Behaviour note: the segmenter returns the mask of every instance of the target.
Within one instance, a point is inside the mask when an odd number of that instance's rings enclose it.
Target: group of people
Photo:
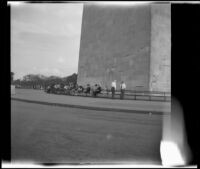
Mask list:
[[[47,86],[45,90],[46,90],[47,93],[54,93],[64,91],[69,91],[74,88],[74,84],[72,83],[68,84],[70,85],[58,84],[52,84]]]
[[[81,85],[76,85],[69,83],[71,84],[67,85],[56,84],[48,86],[46,91],[49,93],[56,93],[57,91],[61,91],[61,90],[65,91],[66,94],[67,90],[69,94],[74,93],[81,93],[90,94],[94,97],[96,97],[100,92],[101,94],[102,88],[100,84],[96,84],[92,86],[89,84],[86,85],[86,87],[84,87]],[[123,80],[122,82],[121,80],[120,87],[120,99],[124,99],[125,89],[126,89],[126,85]],[[117,81],[115,80],[111,83],[111,87],[112,99],[114,99],[117,86]]]
[[[100,85],[99,84],[95,84],[93,87],[89,84],[87,84],[87,87],[86,85],[85,89],[81,86],[79,86],[78,91],[80,94],[82,92],[86,94],[87,95],[88,94],[92,94],[92,96],[96,97],[97,95],[97,94],[101,93],[102,89]]]
[[[120,87],[120,99],[124,99],[125,89],[126,89],[126,85],[123,80],[122,82],[121,80]],[[117,86],[116,80],[114,80],[111,84],[112,100],[113,98],[114,100],[115,93]]]
[[[56,84],[52,84],[52,85],[47,86],[46,91],[48,93],[58,93],[62,92],[74,95],[71,93],[80,93],[78,94],[85,93],[86,95],[88,94],[92,94],[92,96],[96,97],[102,90],[101,86],[98,84],[94,84],[96,85],[92,86],[89,84],[88,83],[86,87],[84,87],[81,85],[76,84],[78,85],[71,84],[67,85]]]

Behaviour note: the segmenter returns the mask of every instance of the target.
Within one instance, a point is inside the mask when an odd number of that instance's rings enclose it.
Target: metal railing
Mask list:
[[[169,92],[152,91],[146,91],[130,90],[126,90],[124,94],[124,100],[141,100],[158,101],[171,101],[171,93]],[[99,94],[97,95],[100,97],[104,97],[106,96],[107,98],[111,98],[112,92],[111,94],[111,90],[101,90],[103,91]],[[120,99],[120,94],[122,93],[118,90],[116,90],[115,93],[115,97],[116,99]]]
[[[157,101],[171,101],[171,93],[169,92],[152,91],[130,90],[125,90],[124,96],[124,100],[140,100]],[[59,94],[75,96],[92,97],[94,97],[91,91],[90,93],[80,92],[80,93],[76,91],[66,91],[64,92],[60,91],[58,92],[51,92],[54,94]],[[103,89],[103,90],[95,96],[98,98],[112,98],[112,93],[110,89],[108,90]],[[121,94],[120,90],[116,90],[115,93],[114,99],[120,99],[120,94]]]

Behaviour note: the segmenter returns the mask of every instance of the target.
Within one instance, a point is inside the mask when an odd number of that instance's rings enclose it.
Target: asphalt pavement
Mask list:
[[[16,162],[55,163],[102,163],[106,164],[121,163],[152,164],[160,164],[160,142],[162,134],[162,115],[155,114],[133,113],[129,113],[123,112],[92,110],[77,108],[63,107],[23,102],[15,100],[11,100],[11,152],[12,162]],[[42,98],[47,98],[50,96],[40,92],[30,95],[29,91],[20,93],[17,91],[15,96],[23,96],[27,95],[29,99],[42,95]],[[56,96],[50,101],[55,101],[54,99],[61,96]],[[70,97],[63,96],[63,98],[69,99]],[[97,98],[93,102],[98,101],[101,103]],[[92,103],[87,100],[85,103]],[[112,100],[112,104],[116,103]],[[81,100],[84,98],[77,98]],[[103,99],[102,101],[106,103]]]

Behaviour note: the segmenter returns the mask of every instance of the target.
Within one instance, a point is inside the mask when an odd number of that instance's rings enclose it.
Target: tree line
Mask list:
[[[12,71],[11,73],[11,84],[15,85],[16,87],[27,88],[33,88],[37,89],[41,88],[45,88],[50,85],[59,84],[64,85],[68,85],[72,83],[75,85],[77,84],[77,75],[78,74],[74,73],[72,75],[64,77],[54,76],[46,76],[39,74],[28,74],[24,76],[23,77],[21,81],[21,79],[13,80],[14,73]]]

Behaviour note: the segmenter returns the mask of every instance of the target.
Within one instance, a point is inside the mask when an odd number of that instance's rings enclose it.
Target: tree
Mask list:
[[[58,76],[51,76],[47,77],[43,75],[37,74],[28,74],[23,77],[23,80],[15,80],[14,82],[15,84],[19,84],[23,87],[33,88],[37,87],[36,88],[40,87],[47,88],[45,87],[54,84],[59,84],[63,85],[73,83],[75,86],[77,82],[77,74],[75,73],[71,75],[63,78]]]
[[[67,77],[63,78],[63,82],[64,80],[67,84],[72,83],[75,85],[77,84],[77,74],[75,73]]]

